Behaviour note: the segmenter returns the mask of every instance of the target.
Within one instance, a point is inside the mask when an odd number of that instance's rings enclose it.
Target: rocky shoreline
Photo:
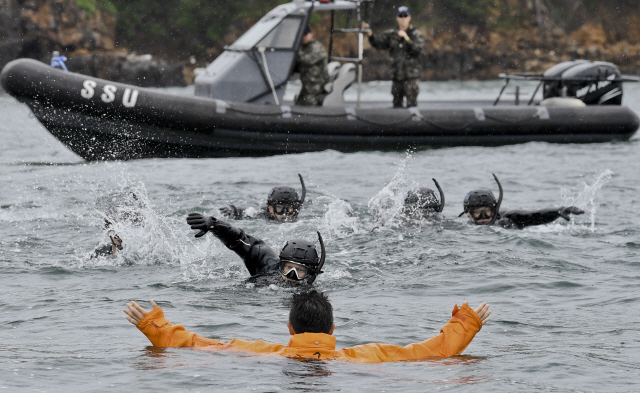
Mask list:
[[[116,19],[111,13],[99,9],[91,14],[80,8],[75,0],[0,0],[0,68],[15,58],[30,57],[48,63],[53,51],[57,50],[69,58],[68,68],[72,71],[115,81],[147,87],[183,86],[193,82],[195,66],[204,66],[222,51],[223,44],[206,50],[207,55],[195,64],[187,60],[162,59],[163,43],[150,43],[150,51],[160,57],[130,53],[128,49],[116,47]],[[423,67],[422,80],[474,80],[495,79],[500,72],[541,72],[562,61],[580,59],[607,61],[614,62],[625,74],[640,75],[640,31],[630,30],[626,34],[616,33],[611,27],[601,23],[587,23],[568,33],[546,21],[536,24],[535,21],[522,24],[515,29],[488,29],[473,25],[463,25],[438,29],[421,26],[426,44],[426,54],[422,60]],[[387,54],[370,48],[366,39],[363,80],[389,80],[389,60]],[[355,48],[338,41],[335,46],[339,55],[355,56]],[[636,27],[640,16],[629,15],[619,24]],[[328,35],[320,33],[318,39],[328,42]],[[236,34],[230,34],[226,40],[233,42]]]
[[[91,14],[79,7],[75,0],[0,0],[0,68],[13,59],[25,57],[32,58],[48,63],[54,51],[59,51],[69,59],[67,66],[70,71],[130,84],[149,87],[185,86],[186,82],[182,64],[154,58],[149,55],[140,56],[131,53],[125,48],[116,48],[115,17],[110,13],[99,9]]]

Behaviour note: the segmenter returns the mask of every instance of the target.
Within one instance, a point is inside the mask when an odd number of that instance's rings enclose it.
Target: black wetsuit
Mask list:
[[[229,218],[238,220],[246,218],[249,219],[261,219],[278,223],[289,222],[294,222],[298,220],[298,216],[289,216],[285,219],[278,220],[273,214],[269,212],[268,205],[265,205],[255,208],[255,213],[250,215],[246,214],[248,210],[253,208],[241,208],[231,205],[219,209],[220,213],[226,217]]]
[[[529,226],[542,225],[555,221],[557,218],[562,217],[570,221],[569,214],[582,214],[583,212],[578,213],[573,211],[562,214],[564,209],[574,208],[572,207],[567,208],[561,207],[559,208],[551,208],[534,211],[518,210],[512,210],[499,213],[498,218],[494,225],[498,225],[504,228],[511,228],[522,229]]]
[[[95,249],[93,255],[92,253],[91,258],[97,258],[102,256],[106,256],[114,254],[113,245],[112,243],[108,244],[105,244]]]
[[[246,215],[246,211],[252,208],[246,208],[238,207],[231,205],[219,209],[220,211],[225,217],[234,219],[251,218],[267,219],[276,220],[273,216],[268,210],[268,205],[264,205],[253,209],[256,211],[255,215]]]
[[[211,231],[225,246],[236,253],[243,261],[247,269],[251,275],[250,282],[262,283],[266,284],[285,283],[281,278],[279,271],[279,255],[260,239],[247,234],[241,229],[233,226],[226,222],[217,219]]]

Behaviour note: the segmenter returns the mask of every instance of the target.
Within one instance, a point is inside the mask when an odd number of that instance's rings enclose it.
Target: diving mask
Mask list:
[[[471,214],[474,219],[475,220],[490,219],[492,218],[494,213],[492,207],[479,207],[470,211]]]
[[[278,203],[277,203],[273,205],[273,206],[275,214],[279,215],[292,216],[295,214],[296,210],[292,204]]]
[[[297,281],[302,280],[310,274],[309,267],[305,266],[305,265],[290,261],[281,261],[280,266],[280,273],[285,277],[292,280]]]

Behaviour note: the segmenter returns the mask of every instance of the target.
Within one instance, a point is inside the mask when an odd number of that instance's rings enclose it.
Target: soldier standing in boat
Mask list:
[[[411,17],[408,6],[400,6],[397,12],[398,29],[390,29],[378,34],[368,33],[369,41],[374,48],[389,51],[392,59],[391,69],[393,82],[392,86],[393,104],[394,108],[403,108],[403,101],[406,96],[407,107],[416,107],[419,90],[418,80],[421,72],[420,57],[424,50],[424,40],[421,33],[411,23]],[[369,29],[369,25],[363,22],[362,29]]]
[[[296,63],[297,70],[300,74],[300,79],[302,83],[302,88],[295,102],[296,105],[313,106],[320,106],[325,95],[325,86],[329,81],[327,66],[328,62],[328,56],[326,50],[320,42],[316,41],[310,28],[306,27],[300,48],[297,54]]]

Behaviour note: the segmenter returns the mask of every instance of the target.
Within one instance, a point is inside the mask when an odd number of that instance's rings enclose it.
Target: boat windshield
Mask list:
[[[298,17],[290,17],[284,18],[277,14],[276,16],[266,17],[259,21],[233,44],[230,48],[237,49],[249,49],[255,46],[280,49],[291,49],[294,45],[299,30],[302,23],[302,18]]]
[[[259,42],[258,47],[263,47],[281,49],[289,49],[293,48],[296,39],[298,35],[298,32],[302,23],[302,18],[298,17],[287,17],[263,39]]]
[[[280,22],[284,19],[280,16],[273,16],[271,17],[265,17],[259,21],[253,26],[232,45],[233,48],[238,48],[247,49],[253,47]]]

